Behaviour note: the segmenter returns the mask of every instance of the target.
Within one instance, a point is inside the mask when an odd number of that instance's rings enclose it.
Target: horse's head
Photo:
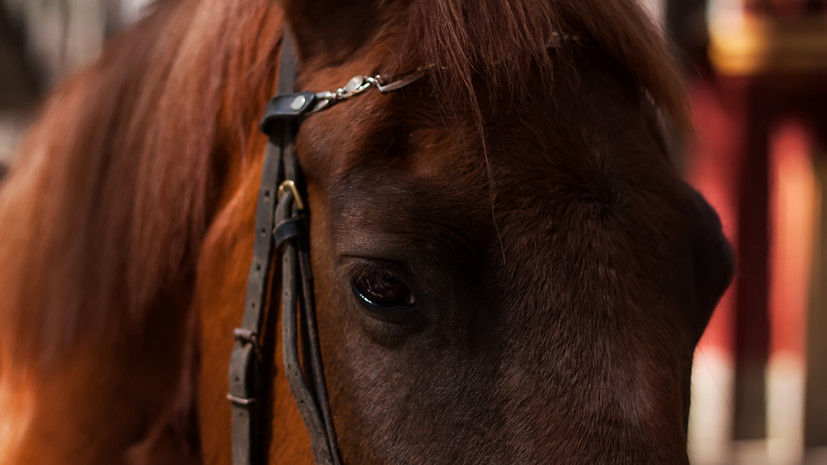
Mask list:
[[[98,63],[62,88],[44,111],[0,197],[0,463],[228,463],[232,409],[227,401],[227,366],[243,311],[254,240],[265,137],[255,127],[275,83],[278,47],[286,25],[296,40],[299,91],[336,90],[355,75],[418,76],[417,81],[387,95],[371,90],[303,119],[294,147],[305,181],[319,338],[334,427],[345,464],[608,463],[684,463],[692,351],[732,273],[731,253],[714,210],[680,178],[668,156],[658,120],[662,113],[678,123],[686,120],[676,72],[669,67],[666,48],[633,0],[350,0],[158,1],[155,12],[111,45]],[[280,280],[272,277],[260,340],[266,378],[256,404],[268,409],[260,449],[268,448],[272,463],[310,463],[307,435],[284,376],[278,300]]]
[[[321,1],[286,1],[287,22],[298,40],[299,88],[316,92],[339,88],[354,75],[378,73],[392,76],[425,69],[419,81],[394,94],[370,92],[305,118],[295,146],[307,182],[311,246],[321,344],[334,421],[345,463],[684,463],[692,352],[732,272],[731,253],[714,210],[680,178],[667,153],[655,105],[680,121],[680,94],[672,86],[673,71],[663,63],[664,48],[638,9],[628,2],[563,5],[557,2],[350,2],[347,6]],[[276,417],[272,450],[280,450],[281,420]]]

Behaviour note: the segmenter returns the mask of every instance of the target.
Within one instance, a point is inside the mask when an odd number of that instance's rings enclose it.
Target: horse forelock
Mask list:
[[[391,72],[405,72],[418,67],[428,67],[435,76],[434,80],[440,99],[449,106],[467,108],[468,103],[477,101],[476,91],[499,95],[499,100],[519,103],[530,100],[536,89],[536,75],[542,76],[551,86],[553,66],[572,66],[569,58],[579,45],[603,50],[627,70],[680,129],[690,129],[682,80],[652,18],[644,13],[638,2],[631,0],[607,2],[596,0],[569,2],[549,0],[420,0],[412,2],[398,25]]]

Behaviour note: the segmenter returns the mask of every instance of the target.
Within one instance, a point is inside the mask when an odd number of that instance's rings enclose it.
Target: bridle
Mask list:
[[[295,92],[297,62],[291,37],[286,33],[283,39],[276,95],[267,105],[259,128],[270,137],[265,155],[257,204],[255,238],[252,262],[249,270],[242,325],[234,330],[235,343],[229,366],[229,392],[226,397],[232,404],[232,456],[234,465],[256,465],[264,462],[262,435],[266,404],[262,387],[266,373],[260,339],[265,305],[273,305],[267,299],[274,252],[279,251],[281,260],[282,324],[282,341],[285,372],[292,393],[308,430],[316,463],[320,465],[342,465],[330,412],[317,331],[308,235],[308,208],[302,197],[301,173],[294,152],[294,141],[303,118],[374,88],[383,93],[399,90],[418,80],[425,71],[420,70],[391,78],[379,76],[356,76],[346,86],[331,92]]]
[[[281,260],[282,324],[282,345],[285,372],[291,391],[308,430],[315,460],[318,465],[342,465],[331,417],[317,331],[308,235],[308,209],[302,197],[301,173],[294,152],[294,141],[303,118],[375,88],[382,94],[403,89],[420,79],[433,65],[391,77],[379,75],[354,77],[343,87],[336,90],[317,93],[296,91],[297,61],[291,36],[286,32],[283,37],[276,95],[267,105],[259,128],[270,138],[265,154],[257,205],[254,249],[248,277],[243,319],[240,327],[234,330],[235,343],[229,366],[229,392],[226,397],[232,404],[232,453],[234,465],[256,465],[264,462],[262,436],[266,405],[263,398],[264,358],[260,340],[265,305],[272,304],[267,298],[274,252],[279,251]],[[546,46],[553,49],[568,41],[581,42],[577,36],[554,32]]]

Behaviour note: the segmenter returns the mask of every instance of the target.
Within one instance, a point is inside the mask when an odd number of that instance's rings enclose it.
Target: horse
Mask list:
[[[257,127],[275,87],[288,36],[298,64],[294,91],[340,91],[353,76],[415,76],[402,88],[386,93],[371,89],[301,119],[293,151],[304,179],[290,196],[306,202],[315,321],[336,451],[344,464],[529,464],[688,464],[686,445],[693,351],[733,273],[732,252],[715,211],[681,176],[666,147],[662,120],[691,135],[681,80],[658,28],[633,0],[381,0],[162,0],[132,28],[112,40],[96,63],[63,83],[42,107],[0,192],[0,464],[231,463],[235,405],[227,399],[227,371],[244,308],[268,138]],[[264,284],[267,300],[256,348],[262,361],[261,426],[254,438],[260,459],[268,463],[314,463],[312,442],[285,377],[280,273],[276,268]]]

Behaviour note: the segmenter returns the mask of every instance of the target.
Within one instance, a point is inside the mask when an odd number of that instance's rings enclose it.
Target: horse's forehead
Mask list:
[[[310,117],[303,127],[298,149],[308,175],[326,192],[332,227],[334,253],[344,255],[381,256],[400,252],[439,257],[441,262],[423,267],[438,276],[461,267],[479,279],[494,312],[488,316],[511,315],[500,327],[517,338],[534,334],[534,328],[598,325],[611,310],[617,319],[632,321],[643,318],[639,306],[663,307],[678,286],[676,276],[655,269],[668,268],[669,262],[686,254],[681,245],[680,221],[672,202],[678,190],[672,184],[675,178],[660,176],[668,168],[643,164],[654,157],[631,158],[618,152],[613,155],[631,168],[618,169],[592,142],[594,137],[568,137],[568,144],[549,125],[558,122],[552,108],[531,118],[492,118],[482,134],[471,117],[441,117],[433,104],[423,100],[417,107],[404,95],[383,95],[372,92]],[[674,325],[672,312],[664,324]]]
[[[389,187],[385,189],[369,189],[381,201],[390,200],[389,192],[396,192],[394,201],[415,206],[423,201],[422,190],[440,191],[437,207],[460,208],[477,216],[480,223],[495,222],[494,216],[501,216],[503,224],[513,218],[521,223],[520,230],[545,228],[548,221],[563,214],[586,212],[612,213],[623,203],[630,207],[629,185],[647,183],[671,170],[657,153],[657,147],[644,137],[623,137],[629,147],[620,148],[608,142],[609,136],[585,135],[583,128],[566,133],[567,114],[559,114],[564,106],[533,103],[504,112],[486,115],[484,128],[470,113],[448,113],[425,87],[416,85],[397,93],[383,94],[372,90],[308,118],[302,127],[298,143],[300,161],[310,177],[331,189],[355,195],[354,185]],[[302,87],[313,91],[332,90],[376,65],[363,60],[310,76]],[[405,189],[392,189],[394,184],[410,186]]]
[[[300,161],[307,172],[317,172],[328,182],[336,183],[346,176],[384,176],[390,169],[397,175],[405,174],[422,179],[452,178],[452,184],[463,182],[457,175],[456,169],[466,170],[482,165],[484,158],[480,151],[481,137],[469,118],[445,115],[433,99],[420,98],[421,89],[406,89],[401,92],[382,94],[372,90],[310,117],[304,122],[298,140]],[[330,83],[330,79],[319,80]],[[316,89],[324,84],[316,84]]]

